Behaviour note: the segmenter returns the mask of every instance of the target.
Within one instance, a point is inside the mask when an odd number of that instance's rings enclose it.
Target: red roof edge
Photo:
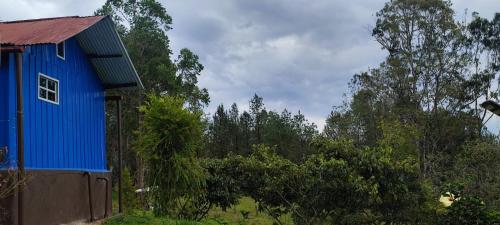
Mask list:
[[[7,24],[20,23],[29,22],[44,21],[61,19],[72,18],[82,18],[99,17],[105,17],[107,16],[102,16],[98,15],[100,16],[71,16],[53,17],[44,18],[30,19],[21,20],[5,21],[0,21],[0,24]]]

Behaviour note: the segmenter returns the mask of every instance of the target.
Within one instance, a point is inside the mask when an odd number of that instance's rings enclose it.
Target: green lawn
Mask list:
[[[219,225],[219,223],[213,220],[210,220],[198,222],[179,220],[174,220],[163,218],[154,217],[151,212],[137,212],[130,215],[119,216],[111,219],[105,222],[104,225],[137,225],[141,224],[156,225]]]
[[[255,202],[250,198],[245,197],[240,199],[240,203],[234,207],[225,211],[219,208],[215,208],[209,212],[208,219],[199,222],[174,220],[154,217],[151,212],[138,211],[130,215],[126,215],[113,218],[107,221],[104,225],[135,225],[140,224],[163,225],[238,225],[272,225],[274,220],[271,217],[264,213],[257,211]],[[281,221],[286,225],[293,225],[292,218],[288,215],[281,217]],[[243,217],[244,212],[248,212],[247,218]]]
[[[237,225],[241,224],[246,225],[272,225],[274,221],[273,218],[262,212],[257,211],[255,202],[252,198],[244,197],[240,200],[239,204],[225,212],[221,208],[216,208],[210,211],[208,218],[220,219],[227,222],[231,225]],[[279,219],[285,224],[288,225],[293,225],[293,220],[292,222],[291,216],[287,215]],[[248,212],[248,219],[244,219],[242,212]]]

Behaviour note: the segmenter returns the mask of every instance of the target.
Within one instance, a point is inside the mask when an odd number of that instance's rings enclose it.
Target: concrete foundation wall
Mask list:
[[[76,221],[90,221],[90,214],[88,180],[88,176],[79,171],[27,171],[28,180],[24,190],[24,225],[49,225],[70,223]],[[91,181],[92,195],[94,219],[105,218],[106,191],[108,201],[107,206],[108,216],[110,216],[112,211],[111,192],[111,172],[104,173],[91,173]],[[0,218],[0,224],[11,225],[18,225],[17,216],[18,209],[17,202],[17,195],[14,195],[9,198],[0,200]],[[107,191],[104,179],[99,180],[96,178],[106,178],[110,181]]]

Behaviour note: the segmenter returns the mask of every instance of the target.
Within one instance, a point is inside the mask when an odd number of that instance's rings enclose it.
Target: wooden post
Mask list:
[[[118,193],[119,209],[119,213],[123,213],[122,185],[122,150],[123,146],[122,141],[122,120],[121,115],[122,113],[121,98],[119,98],[115,101],[117,101],[117,113],[118,133],[118,143],[119,147],[118,152],[118,165],[119,169],[118,174],[119,172],[118,183]]]
[[[123,162],[122,151],[123,147],[122,128],[122,106],[121,104],[122,96],[106,96],[105,100],[108,101],[115,101],[116,103],[116,109],[118,137],[118,201],[119,213],[123,213],[122,182],[122,173],[123,167],[122,160]]]

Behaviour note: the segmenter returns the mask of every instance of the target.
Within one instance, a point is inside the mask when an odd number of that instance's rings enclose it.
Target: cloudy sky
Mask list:
[[[324,120],[334,106],[341,104],[350,78],[354,74],[375,66],[382,61],[385,54],[369,34],[375,20],[375,12],[382,8],[386,0],[200,0],[161,0],[168,12],[173,18],[173,29],[169,34],[174,51],[187,47],[199,55],[205,67],[199,84],[209,89],[212,101],[208,111],[213,113],[216,106],[222,103],[229,105],[235,101],[242,108],[248,107],[248,101],[255,92],[263,97],[267,108],[279,111],[286,108],[294,112],[300,110],[321,129],[324,124]],[[9,20],[76,15],[91,15],[94,10],[103,4],[104,0],[0,0],[0,20]],[[492,17],[494,12],[500,12],[499,0],[453,0],[453,7],[457,13],[457,19],[462,19],[466,8],[469,12],[476,11],[486,17]],[[500,120],[489,121],[489,127],[498,132]]]

